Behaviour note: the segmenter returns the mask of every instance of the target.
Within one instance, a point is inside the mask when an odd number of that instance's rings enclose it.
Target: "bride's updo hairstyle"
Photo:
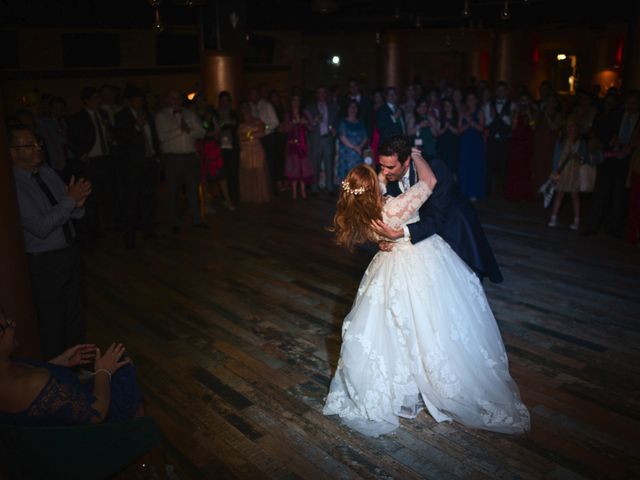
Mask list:
[[[373,220],[382,218],[382,200],[379,188],[377,175],[373,168],[365,164],[360,164],[351,169],[340,186],[340,193],[337,204],[337,208],[332,229],[336,236],[336,243],[350,250],[356,245],[364,243],[371,240],[375,240],[370,225]]]

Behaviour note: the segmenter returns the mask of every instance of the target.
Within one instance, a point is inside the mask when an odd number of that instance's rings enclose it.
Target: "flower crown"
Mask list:
[[[343,180],[341,184],[344,192],[357,196],[365,192],[366,188],[365,187],[361,187],[353,189],[351,188],[349,183],[347,180]]]

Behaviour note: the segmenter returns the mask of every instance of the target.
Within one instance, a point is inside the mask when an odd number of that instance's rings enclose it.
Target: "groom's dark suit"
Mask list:
[[[407,226],[411,236],[411,242],[415,244],[435,234],[440,235],[480,278],[487,276],[493,283],[498,283],[504,280],[480,223],[471,204],[460,192],[447,167],[441,160],[434,158],[428,161],[438,182],[432,194],[419,210],[420,221]],[[397,181],[387,183],[387,194],[395,197],[402,193]],[[412,185],[417,181],[413,161],[410,165],[410,184]]]

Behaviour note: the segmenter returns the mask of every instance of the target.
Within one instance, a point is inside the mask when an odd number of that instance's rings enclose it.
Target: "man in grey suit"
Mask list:
[[[338,113],[336,104],[327,101],[327,91],[325,87],[318,87],[316,94],[316,101],[307,106],[304,112],[310,129],[309,134],[309,154],[315,173],[315,182],[311,191],[316,192],[323,188],[328,192],[334,192],[334,152]]]

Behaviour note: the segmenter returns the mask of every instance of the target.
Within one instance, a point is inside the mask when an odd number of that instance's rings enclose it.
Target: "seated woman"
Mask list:
[[[103,354],[95,345],[85,344],[75,346],[47,362],[13,358],[15,322],[7,318],[0,307],[0,423],[21,426],[52,426],[75,425],[123,420],[142,414],[142,402],[135,378],[135,370],[129,359],[122,357],[126,349],[120,344],[112,344]],[[70,368],[90,362],[94,362],[94,375],[90,381],[82,383]]]

